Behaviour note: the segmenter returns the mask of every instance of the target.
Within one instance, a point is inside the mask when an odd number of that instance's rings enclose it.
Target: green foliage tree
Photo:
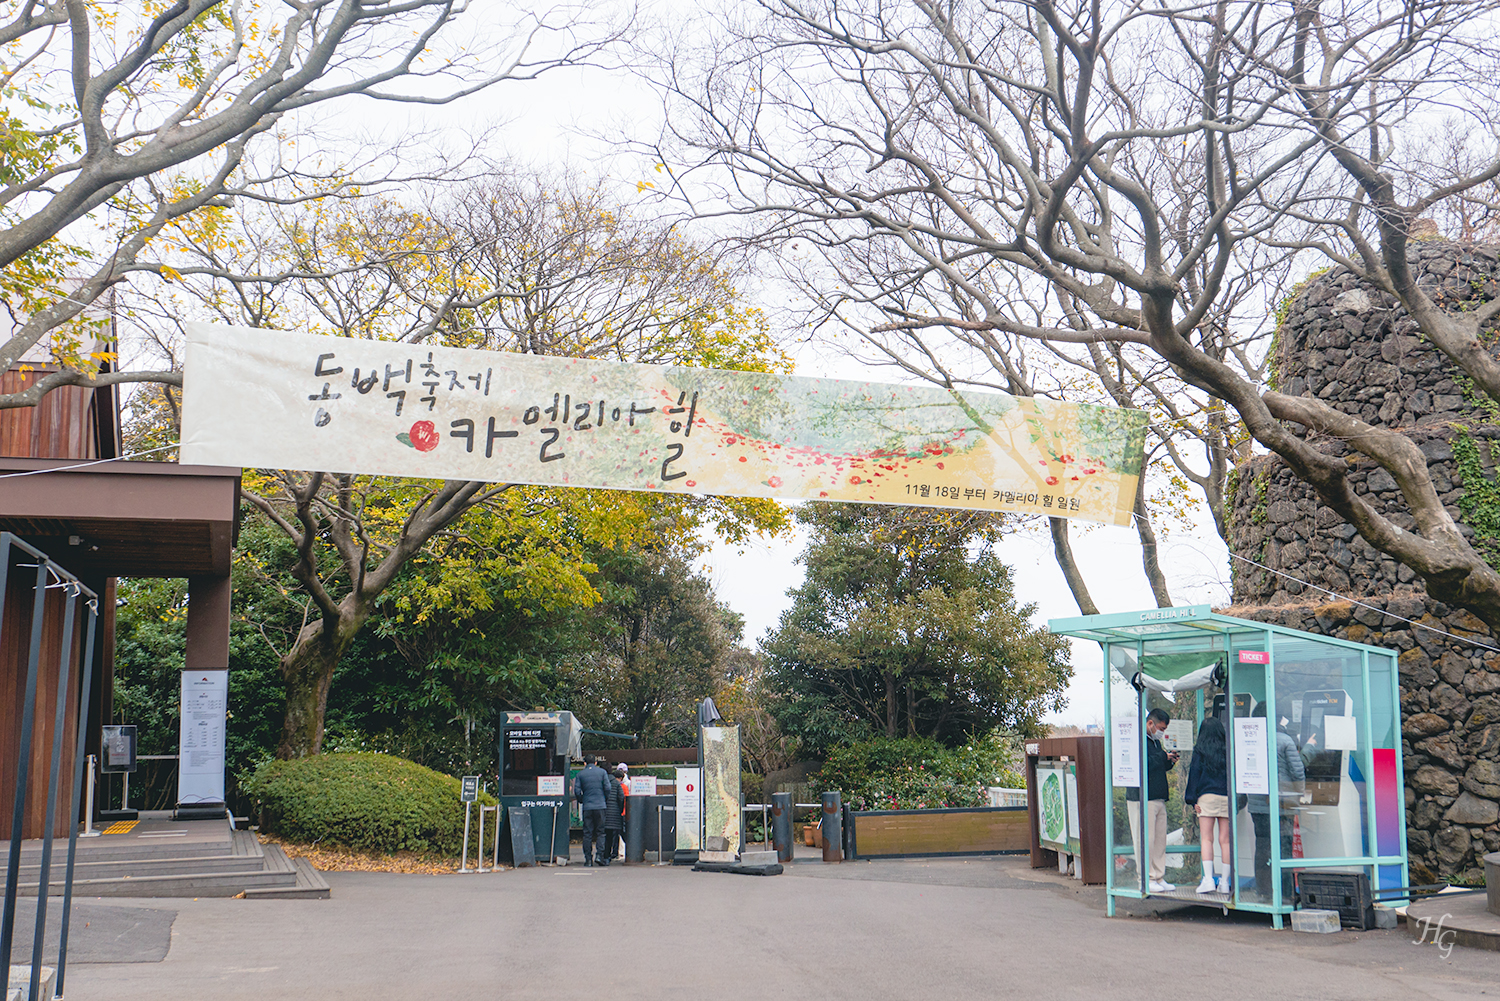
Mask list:
[[[172,259],[181,282],[155,306],[165,316],[206,316],[247,325],[299,327],[337,336],[390,339],[541,353],[760,369],[789,367],[771,339],[766,317],[738,295],[734,270],[708,251],[680,239],[668,225],[639,221],[591,188],[497,174],[464,193],[461,207],[421,212],[383,199],[324,206],[311,214],[271,210],[183,228]],[[709,525],[725,539],[781,529],[785,515],[773,502],[722,498],[661,500],[600,491],[556,490],[462,481],[431,482],[293,470],[261,470],[246,474],[243,495],[265,522],[285,535],[303,617],[291,635],[275,645],[286,690],[281,758],[315,754],[321,749],[330,689],[345,654],[390,591],[395,609],[415,627],[434,618],[459,622],[493,611],[497,593],[526,606],[528,615],[549,615],[595,603],[592,554],[642,545],[650,532],[688,539]],[[654,696],[641,695],[630,718],[648,722],[657,707]],[[174,409],[153,397],[141,400],[145,412],[170,417]]]
[[[999,516],[975,512],[881,506],[811,504],[799,509],[797,519],[812,529],[812,543],[800,559],[808,567],[805,583],[792,592],[793,604],[763,646],[780,699],[778,713],[786,730],[815,751],[869,735],[925,737],[952,747],[1003,724],[1027,735],[1039,732],[1042,713],[1060,707],[1068,675],[1065,642],[1029,622],[1035,605],[1018,605],[1010,571],[992,552],[1003,524]]]
[[[689,560],[697,547],[660,541],[682,536],[667,529],[653,534],[653,541],[600,554],[596,580],[602,598],[592,614],[593,649],[578,665],[573,687],[579,712],[600,722],[594,726],[637,734],[644,745],[690,744],[694,738],[695,704],[722,686],[743,633],[743,619],[714,597],[711,582],[691,567]]]

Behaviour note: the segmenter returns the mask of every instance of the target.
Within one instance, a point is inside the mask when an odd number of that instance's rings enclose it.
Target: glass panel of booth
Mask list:
[[[502,796],[538,796],[540,789],[538,778],[564,775],[563,763],[557,753],[557,730],[554,726],[539,725],[518,727],[507,726],[504,731],[502,745]],[[564,790],[554,795],[567,795]]]
[[[1275,710],[1278,770],[1286,773],[1278,783],[1279,814],[1274,867],[1280,875],[1280,899],[1290,904],[1295,871],[1312,868],[1328,871],[1369,872],[1371,858],[1369,779],[1372,766],[1369,686],[1364,674],[1366,653],[1360,649],[1305,636],[1277,636],[1274,657]],[[1380,728],[1382,742],[1390,743],[1394,721],[1388,687],[1382,704],[1386,717]],[[1382,682],[1389,686],[1389,672],[1382,671]],[[1303,772],[1300,782],[1295,774],[1299,763]],[[1388,663],[1389,658],[1377,653],[1377,658]]]

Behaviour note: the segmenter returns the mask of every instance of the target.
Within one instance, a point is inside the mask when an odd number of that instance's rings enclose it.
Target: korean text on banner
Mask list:
[[[1127,526],[1131,520],[1148,416],[1142,411],[946,389],[470,350],[189,323],[184,374],[182,461],[186,463],[739,496],[866,502],[1027,512]]]

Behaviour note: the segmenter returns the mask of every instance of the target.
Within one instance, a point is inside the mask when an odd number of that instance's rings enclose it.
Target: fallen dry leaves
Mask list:
[[[431,874],[453,873],[459,869],[459,861],[455,858],[404,851],[389,853],[321,845],[290,842],[273,835],[257,832],[261,844],[277,844],[290,856],[306,858],[318,871],[362,871]]]

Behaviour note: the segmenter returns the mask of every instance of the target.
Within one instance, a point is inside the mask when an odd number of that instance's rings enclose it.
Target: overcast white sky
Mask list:
[[[659,101],[645,84],[622,73],[578,69],[551,74],[534,83],[503,85],[458,105],[403,117],[404,108],[381,107],[379,118],[365,119],[390,132],[412,127],[429,129],[444,122],[467,132],[498,124],[500,149],[493,151],[541,168],[566,164],[618,182],[628,197],[638,180],[653,179],[653,163],[628,158],[617,149],[590,136],[620,131],[645,138],[655,134],[660,115]],[[773,627],[790,603],[786,592],[802,583],[803,570],[795,561],[806,540],[800,535],[755,543],[741,551],[721,544],[711,551],[706,564],[721,598],[746,618],[746,642],[752,645]],[[1103,611],[1126,611],[1155,605],[1141,566],[1138,542],[1133,529],[1078,525],[1073,542],[1095,601]],[[1162,561],[1176,602],[1226,604],[1229,594],[1226,551],[1209,522],[1192,532],[1173,533],[1164,539]],[[1052,556],[1050,540],[1043,530],[1009,537],[1000,548],[1001,558],[1015,568],[1019,595],[1037,605],[1036,621],[1079,614]],[[1103,686],[1098,645],[1075,642],[1068,707],[1049,721],[1081,725],[1102,720]],[[897,381],[889,369],[868,370],[827,344],[804,343],[793,346],[798,375]]]

